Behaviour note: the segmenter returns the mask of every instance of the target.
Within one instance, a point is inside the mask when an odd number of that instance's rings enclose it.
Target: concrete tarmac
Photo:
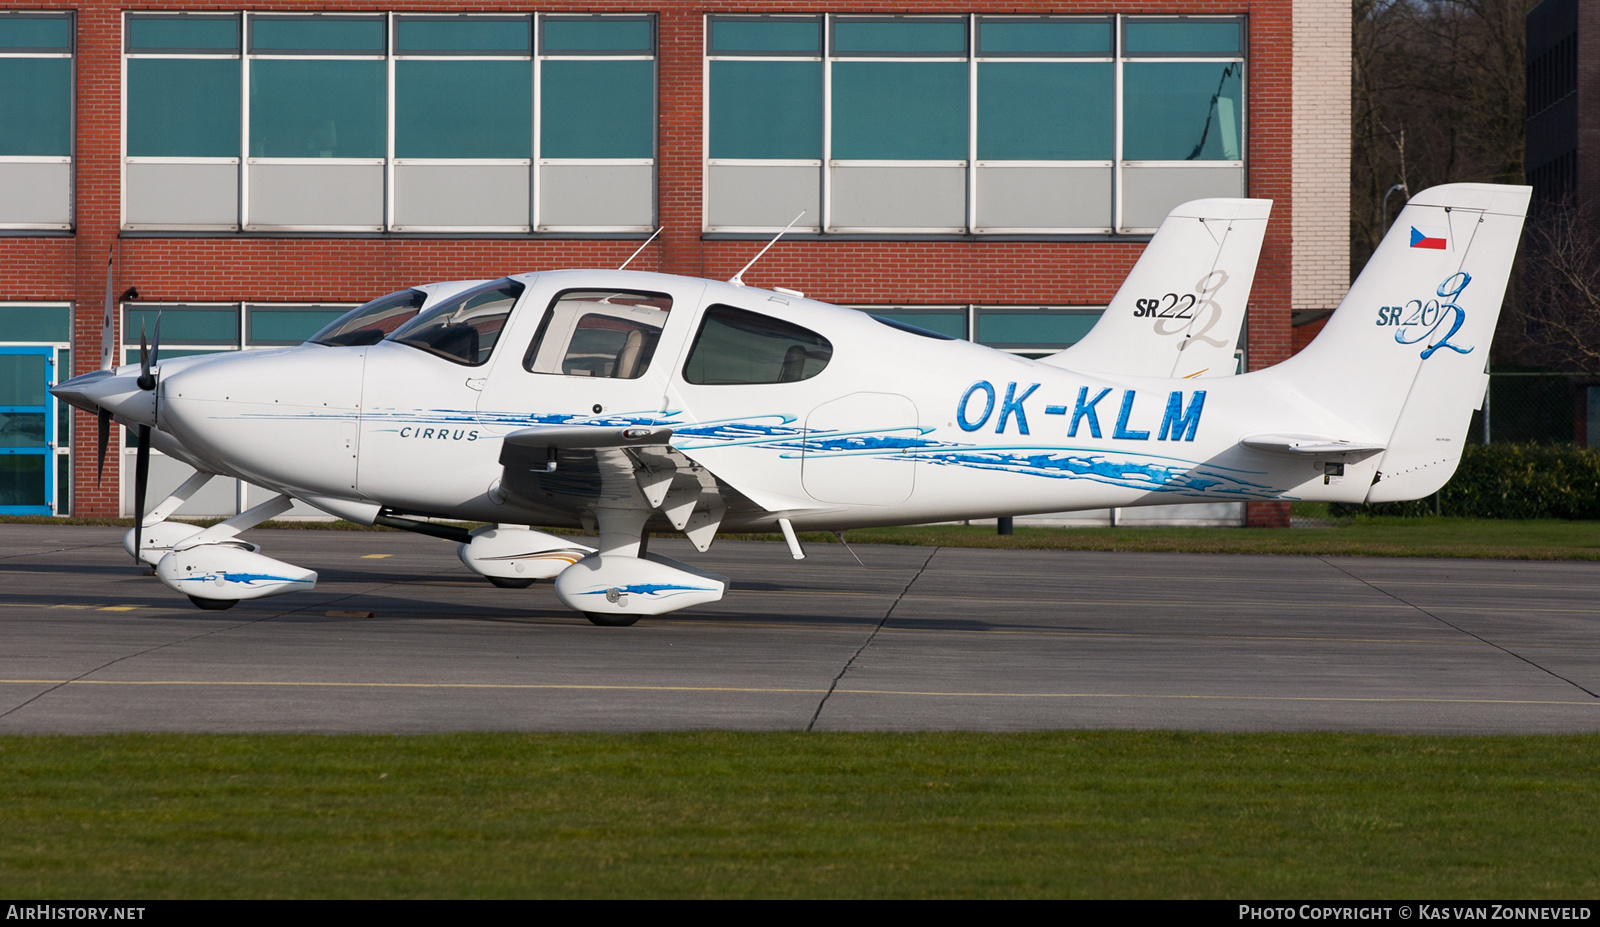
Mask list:
[[[627,731],[707,728],[854,730],[1133,728],[1546,734],[1600,729],[1600,563],[1050,552],[857,546],[862,566],[840,544],[811,545],[800,563],[780,544],[722,541],[700,555],[683,540],[654,539],[651,549],[733,577],[725,601],[620,628],[597,628],[559,604],[548,582],[523,590],[498,589],[463,568],[449,542],[392,532],[261,530],[249,534],[271,556],[320,571],[317,590],[242,603],[228,612],[202,612],[132,563],[121,547],[122,529],[0,524],[0,733],[149,731],[415,732],[481,730]]]

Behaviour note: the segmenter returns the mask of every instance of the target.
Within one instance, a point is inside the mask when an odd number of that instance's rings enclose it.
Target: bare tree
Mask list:
[[[1600,235],[1594,211],[1585,209],[1571,199],[1538,207],[1524,229],[1524,292],[1519,319],[1522,330],[1511,333],[1523,337],[1525,359],[1570,372],[1600,372]]]
[[[1525,16],[1537,0],[1354,0],[1353,47],[1352,270],[1362,267],[1384,234],[1383,197],[1390,187],[1399,183],[1412,192],[1440,183],[1470,181],[1522,183],[1523,155]]]

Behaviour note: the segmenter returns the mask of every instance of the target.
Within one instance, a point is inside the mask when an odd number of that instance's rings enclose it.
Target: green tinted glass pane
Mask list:
[[[763,158],[818,159],[822,158],[823,100],[823,64],[819,61],[711,61],[710,66],[710,158]]]
[[[1197,54],[1238,53],[1241,48],[1241,36],[1240,23],[1236,21],[1210,22],[1149,22],[1129,21],[1126,26],[1125,39],[1125,52],[1138,54],[1167,53],[1176,55]]]
[[[130,59],[127,63],[127,155],[137,157],[166,156],[191,157],[238,157],[240,150],[240,61],[226,58],[193,59]]]
[[[72,46],[72,23],[69,16],[30,16],[0,15],[0,49],[26,49],[42,51],[70,51]]]
[[[776,19],[760,21],[741,21],[713,20],[711,34],[712,54],[735,54],[741,52],[769,53],[776,52],[789,52],[802,55],[819,55],[821,48],[821,22],[816,20],[791,20]]]
[[[1242,64],[1237,62],[1207,62],[1185,63],[1128,62],[1124,67],[1124,157],[1129,160],[1237,160],[1241,159]]]
[[[0,454],[0,507],[11,506],[39,506],[47,504],[45,488],[45,470],[49,458],[43,454]]]
[[[70,454],[58,454],[57,459],[57,479],[55,485],[55,506],[57,514],[67,514],[70,510],[71,473],[70,464]]]
[[[239,45],[239,22],[237,17],[201,18],[182,16],[133,16],[128,17],[128,48],[130,52],[170,49],[175,50],[214,50],[224,52],[237,52]]]
[[[985,160],[1111,160],[1114,156],[1114,65],[1110,62],[985,62],[978,66],[978,158]]]
[[[956,338],[967,339],[967,317],[965,311],[918,312],[914,311],[871,312],[876,317],[894,320]]]
[[[963,62],[836,62],[833,67],[833,158],[879,160],[961,160],[966,158],[968,116],[967,65]]]
[[[396,156],[403,158],[527,158],[531,157],[532,115],[532,62],[520,60],[494,61],[456,61],[446,60],[406,60],[396,62]]]
[[[834,25],[834,53],[859,55],[876,53],[897,54],[916,53],[965,55],[966,51],[966,22],[962,20],[910,20],[886,22],[839,20]]]
[[[143,306],[126,309],[124,339],[130,363],[138,360],[138,341],[141,325],[153,342],[158,311],[160,312],[162,357],[182,356],[183,352],[166,350],[166,345],[184,345],[203,344],[236,345],[239,339],[238,310],[233,308],[176,309]]]
[[[66,156],[71,154],[72,61],[68,58],[0,58],[0,132],[0,155],[45,156]]]
[[[74,415],[72,407],[58,398],[55,403],[57,412],[56,423],[56,438],[58,446],[70,447]],[[71,355],[70,349],[57,350],[55,380],[59,383],[72,376]],[[63,481],[59,486],[66,486]]]
[[[258,54],[275,51],[294,52],[318,52],[355,51],[381,54],[386,50],[383,18],[304,20],[257,17],[251,22],[251,52]]]
[[[251,66],[251,157],[384,157],[386,147],[386,75],[383,61],[319,60],[253,60]]]
[[[0,306],[0,342],[70,342],[70,309],[60,306]]]
[[[1033,310],[1006,311],[1002,310],[980,310],[977,322],[979,343],[1000,347],[1019,347],[1042,346],[1065,347],[1082,339],[1099,319],[1099,313],[1068,313]]]
[[[530,54],[531,45],[531,20],[500,20],[471,18],[451,20],[418,20],[402,18],[397,21],[397,47],[400,54],[434,51],[451,52],[499,52],[522,55]]]
[[[8,449],[17,448],[44,448],[47,443],[47,425],[45,412],[25,412],[9,410],[0,405],[0,448]],[[8,458],[0,455],[0,462]]]
[[[249,342],[252,346],[265,345],[285,345],[300,344],[323,327],[343,314],[345,310],[303,309],[252,309],[249,313]]]
[[[42,406],[46,404],[46,391],[49,369],[48,356],[39,354],[10,354],[0,353],[0,406]]]
[[[1065,54],[1104,53],[1109,55],[1112,51],[1112,25],[1108,22],[1024,21],[985,21],[979,23],[979,54]]]
[[[613,51],[651,53],[653,49],[650,21],[606,19],[594,20],[560,20],[546,19],[543,23],[542,47],[545,53],[576,52],[598,52]]]
[[[567,60],[543,62],[541,88],[542,117],[541,122],[542,149],[540,158],[653,158],[654,124],[654,61],[599,61]]]

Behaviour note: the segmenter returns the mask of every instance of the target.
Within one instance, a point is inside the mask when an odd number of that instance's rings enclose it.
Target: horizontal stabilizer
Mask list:
[[[575,449],[623,447],[667,444],[673,435],[672,429],[667,427],[634,425],[623,427],[578,425],[573,426],[533,427],[512,432],[504,437],[505,444],[532,448],[549,447]]]
[[[1323,436],[1296,434],[1267,434],[1243,437],[1239,443],[1247,449],[1265,453],[1290,456],[1311,456],[1324,457],[1336,455],[1357,455],[1362,457],[1385,450],[1383,445],[1357,442]]]

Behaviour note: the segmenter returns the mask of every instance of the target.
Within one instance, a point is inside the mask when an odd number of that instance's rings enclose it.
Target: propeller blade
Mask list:
[[[97,478],[97,486],[103,476],[103,472],[113,418],[110,411],[100,407],[97,412],[97,457],[98,461]]]
[[[138,563],[137,552],[141,549],[142,537],[142,523],[145,513],[150,453],[150,427],[142,424],[136,427],[139,444],[136,455],[135,478],[135,511],[134,544],[135,558]]]
[[[101,369],[111,369],[114,365],[114,349],[113,326],[114,313],[113,284],[114,258],[115,254],[114,248],[108,258],[102,328],[101,351]]]
[[[157,366],[159,362],[160,336],[161,319],[163,310],[158,309],[158,313],[154,326],[150,362],[151,367]]]
[[[151,358],[148,346],[144,322],[141,317],[140,348],[140,360],[141,372],[136,382],[140,389],[148,391],[154,389],[154,379],[151,373]]]

